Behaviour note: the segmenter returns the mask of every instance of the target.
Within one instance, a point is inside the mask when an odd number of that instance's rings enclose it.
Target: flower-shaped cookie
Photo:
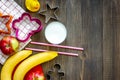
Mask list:
[[[41,31],[42,27],[41,22],[39,19],[31,17],[29,13],[23,13],[21,17],[19,19],[15,19],[12,24],[13,29],[17,30],[16,31],[16,38],[20,41],[24,42],[30,38],[34,33]]]
[[[10,15],[3,15],[1,12],[0,14],[0,33],[10,34],[11,32],[10,24],[12,20],[12,16]]]

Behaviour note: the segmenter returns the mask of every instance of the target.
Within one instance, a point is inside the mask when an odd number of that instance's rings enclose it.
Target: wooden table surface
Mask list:
[[[83,51],[77,51],[73,50],[56,48],[52,47],[48,47],[33,45],[29,44],[26,46],[30,47],[39,48],[50,50],[73,52],[79,54],[79,57],[74,57],[70,56],[60,55],[55,59],[51,61],[42,64],[43,69],[45,74],[49,71],[54,64],[59,64],[61,65],[61,69],[65,74],[65,75],[62,80],[120,80],[120,62],[119,64],[120,58],[120,35],[119,37],[120,31],[120,0],[39,0],[41,4],[41,9],[39,10],[45,10],[46,8],[45,4],[48,3],[53,7],[55,6],[59,6],[58,16],[59,18],[58,22],[59,21],[65,25],[67,30],[67,36],[66,40],[60,45],[67,45],[71,46],[82,47],[86,49],[82,52]],[[56,20],[50,20],[46,25],[45,21],[45,17],[38,14],[38,12],[32,13],[26,10],[24,2],[26,0],[15,0],[18,4],[33,16],[39,18],[42,22],[44,29],[40,32],[31,37],[33,41],[35,41],[48,43],[44,35],[44,31],[46,27],[50,22],[54,21]],[[59,79],[54,79],[57,80]]]

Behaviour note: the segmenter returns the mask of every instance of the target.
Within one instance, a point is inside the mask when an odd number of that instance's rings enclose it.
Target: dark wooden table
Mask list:
[[[80,51],[76,51],[51,47],[46,47],[28,44],[27,46],[29,47],[40,48],[44,48],[44,49],[60,51],[74,52],[79,54],[79,57],[74,57],[70,56],[60,55],[55,59],[46,63],[42,64],[45,73],[45,75],[47,71],[51,69],[51,67],[55,64],[60,64],[61,66],[61,70],[65,72],[65,77],[64,75],[63,80],[120,80],[120,48],[120,20],[120,0],[39,0],[41,3],[41,10],[45,10],[46,8],[45,4],[48,3],[53,7],[55,6],[59,6],[59,10],[58,15],[59,19],[58,21],[62,22],[66,27],[68,33],[67,36],[66,40],[61,44],[63,45],[67,45],[72,46],[81,47],[85,48],[84,52]],[[44,29],[45,29],[47,24],[55,20],[50,20],[46,25],[45,22],[45,18],[37,13],[32,13],[26,10],[24,3],[25,0],[15,0],[18,4],[33,16],[38,18],[41,20],[44,27],[42,31],[32,36],[32,40],[35,41],[48,43],[45,38],[44,33]],[[85,54],[85,58],[80,54]],[[85,63],[84,65],[84,61],[85,59]]]

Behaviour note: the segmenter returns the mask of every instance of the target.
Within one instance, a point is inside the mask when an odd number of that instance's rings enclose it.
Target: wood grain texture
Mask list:
[[[85,62],[83,73],[84,73],[83,78],[81,78],[82,68],[82,62],[83,64],[81,57],[75,57],[60,55],[55,59],[46,63],[42,64],[45,74],[46,74],[48,70],[50,70],[53,65],[57,63],[61,65],[61,70],[65,72],[65,77],[61,80],[120,80],[120,48],[120,0],[39,0],[41,4],[41,9],[39,10],[45,10],[46,8],[45,4],[48,3],[53,7],[55,6],[59,6],[59,10],[57,14],[59,18],[58,22],[59,21],[63,23],[65,25],[68,32],[67,38],[62,44],[62,45],[66,45],[80,47],[84,47],[85,51],[84,52],[65,49],[56,48],[52,47],[48,47],[33,45],[29,44],[28,47],[41,48],[51,50],[74,52],[79,54],[83,53],[87,55]],[[31,37],[33,41],[45,42],[48,43],[45,38],[44,33],[44,31],[47,25],[54,20],[50,20],[46,25],[45,22],[45,17],[40,15],[36,12],[36,13],[29,12],[25,7],[24,0],[15,0],[18,4],[33,16],[39,18],[42,22],[44,29],[40,32]]]
[[[114,29],[112,25],[112,1],[106,0],[104,0],[103,3],[103,80],[114,80],[113,77],[113,47],[114,49],[113,45],[114,41],[113,43],[114,38],[113,31],[114,33],[113,29]]]

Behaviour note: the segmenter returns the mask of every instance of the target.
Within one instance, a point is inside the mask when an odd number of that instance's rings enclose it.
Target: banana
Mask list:
[[[22,62],[20,64],[15,71],[14,75],[13,76],[13,80],[24,80],[24,77],[27,72],[34,67],[40,64],[48,61],[58,56],[58,53],[54,51],[46,51],[48,52],[44,52],[33,55],[26,59]]]
[[[14,70],[14,69],[18,63],[19,63],[26,58],[32,54],[32,51],[28,50],[23,50],[19,52],[18,52],[7,59],[5,63],[2,68],[1,73],[1,80],[12,80],[12,73]],[[17,80],[17,79],[16,78],[16,80]]]

